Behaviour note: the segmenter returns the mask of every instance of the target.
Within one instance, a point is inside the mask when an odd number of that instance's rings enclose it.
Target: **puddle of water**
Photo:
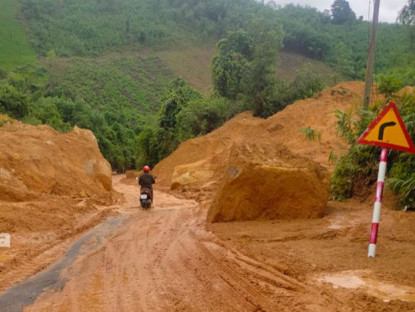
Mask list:
[[[415,302],[415,288],[411,287],[380,283],[377,281],[369,279],[365,279],[366,282],[369,288],[368,292],[369,294],[384,300],[385,302],[389,302],[391,300],[399,300],[411,302]]]
[[[334,288],[342,287],[348,289],[356,289],[360,288],[368,294],[383,300],[384,302],[388,302],[392,300],[400,300],[410,302],[415,302],[415,288],[413,287],[396,285],[384,283],[368,278],[359,277],[357,272],[349,271],[337,273],[336,275],[324,276],[317,278],[318,281],[332,284]]]
[[[325,276],[318,279],[320,281],[333,284],[334,288],[341,287],[349,289],[356,289],[365,285],[365,283],[360,277],[356,276]]]

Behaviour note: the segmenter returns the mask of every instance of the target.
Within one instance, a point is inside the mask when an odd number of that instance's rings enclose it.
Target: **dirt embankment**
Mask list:
[[[0,233],[9,233],[11,237],[11,248],[2,248],[0,256],[0,272],[2,276],[1,290],[17,280],[35,273],[63,251],[59,246],[65,243],[65,239],[85,230],[96,224],[111,213],[108,209],[97,207],[108,205],[120,199],[120,195],[113,191],[111,169],[109,164],[100,153],[96,140],[91,131],[77,128],[66,134],[59,133],[48,126],[32,126],[15,121],[4,124],[0,129]],[[37,264],[30,266],[26,263],[30,259]],[[20,274],[13,274],[12,270],[18,270]],[[39,257],[47,252],[48,256]]]

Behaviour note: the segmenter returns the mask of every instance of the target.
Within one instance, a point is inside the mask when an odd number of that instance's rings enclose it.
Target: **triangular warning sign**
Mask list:
[[[375,120],[360,137],[357,141],[358,144],[372,145],[389,148],[400,150],[406,152],[415,153],[415,147],[411,140],[411,139],[395,104],[391,102],[384,109]]]

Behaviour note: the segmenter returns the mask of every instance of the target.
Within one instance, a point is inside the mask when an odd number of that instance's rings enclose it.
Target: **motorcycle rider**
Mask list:
[[[138,183],[141,187],[141,189],[144,188],[150,189],[151,193],[151,198],[154,199],[153,196],[153,191],[152,184],[156,183],[155,182],[155,179],[153,175],[150,174],[150,167],[146,165],[143,168],[143,174],[141,174],[139,178]]]

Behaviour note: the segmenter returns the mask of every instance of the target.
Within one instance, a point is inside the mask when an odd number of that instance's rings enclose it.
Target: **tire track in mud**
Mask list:
[[[118,226],[128,217],[125,215],[118,218],[106,221],[95,228],[75,242],[70,248],[62,259],[54,264],[48,269],[6,290],[0,297],[0,310],[4,312],[16,312],[21,311],[24,306],[33,302],[39,294],[46,290],[59,288],[63,286],[66,282],[65,278],[59,278],[59,276],[71,263],[75,261],[78,256],[92,248],[99,246],[103,237],[114,228]]]

